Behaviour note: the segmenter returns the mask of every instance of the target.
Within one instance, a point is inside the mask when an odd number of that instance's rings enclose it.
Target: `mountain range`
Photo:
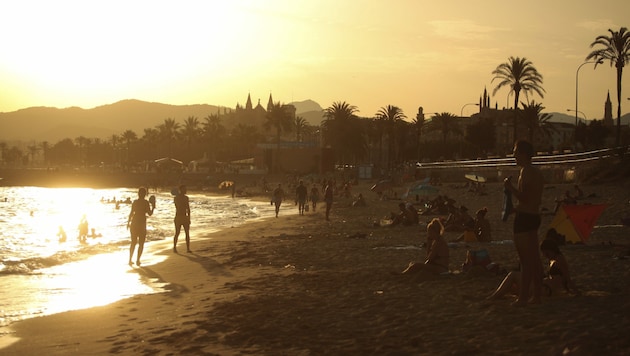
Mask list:
[[[128,129],[134,131],[138,136],[142,136],[145,128],[153,128],[163,123],[165,119],[171,118],[182,124],[187,117],[197,117],[201,123],[204,117],[224,111],[224,107],[206,104],[186,105],[173,105],[129,99],[89,109],[74,107],[60,109],[51,107],[33,107],[5,113],[0,113],[0,141],[46,141],[53,143],[65,138],[73,139],[80,136],[91,138],[107,139],[116,134],[120,134]],[[311,125],[321,125],[323,108],[313,99],[289,103],[296,107],[296,115],[302,117]],[[553,112],[551,122],[575,123],[575,117],[564,113]],[[630,112],[622,117],[622,125],[630,125]],[[230,122],[222,122],[226,127],[230,128]]]

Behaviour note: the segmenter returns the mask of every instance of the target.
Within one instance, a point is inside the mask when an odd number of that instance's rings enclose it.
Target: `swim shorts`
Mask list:
[[[190,220],[188,216],[176,216],[174,219],[175,226],[186,226],[190,225]]]
[[[541,222],[540,215],[536,214],[526,213],[517,211],[515,217],[514,222],[513,233],[522,233],[534,231],[537,231],[540,226]]]

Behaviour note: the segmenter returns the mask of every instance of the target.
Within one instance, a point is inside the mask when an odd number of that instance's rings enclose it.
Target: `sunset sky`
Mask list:
[[[544,77],[545,98],[531,97],[552,113],[575,109],[576,71],[591,50],[589,46],[597,36],[630,24],[630,0],[534,0],[524,1],[322,0],[128,1],[20,1],[0,2],[0,34],[0,113],[33,106],[69,107],[77,106],[87,109],[127,99],[133,99],[170,104],[208,104],[234,107],[237,103],[244,104],[248,93],[265,105],[271,92],[275,101],[287,102],[313,99],[325,108],[336,101],[344,101],[358,107],[360,116],[373,116],[381,106],[394,105],[401,107],[411,120],[421,105],[426,113],[437,112],[470,115],[478,108],[468,103],[477,103],[485,87],[492,93],[492,71],[511,56],[527,57]],[[604,101],[609,90],[616,110],[615,70],[606,63],[593,70],[593,64],[584,65],[579,72],[579,110],[589,119],[602,117]],[[630,67],[626,67],[623,80],[622,113],[630,112]],[[502,89],[490,100],[501,108],[508,103],[508,89]]]

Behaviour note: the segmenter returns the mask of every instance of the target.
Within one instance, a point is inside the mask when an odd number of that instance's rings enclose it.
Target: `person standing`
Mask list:
[[[332,207],[333,201],[334,189],[332,180],[328,180],[327,184],[324,191],[324,199],[326,206],[326,220],[329,220],[329,217],[330,211]]]
[[[512,194],[518,201],[515,211],[514,225],[513,229],[515,246],[520,260],[521,270],[521,278],[519,295],[514,305],[519,306],[526,306],[530,297],[530,284],[533,290],[532,303],[541,303],[542,275],[542,263],[538,247],[538,229],[541,223],[540,208],[544,184],[544,180],[540,171],[532,165],[532,158],[535,153],[531,143],[521,139],[515,143],[513,153],[517,165],[521,167],[518,179],[517,186],[513,185],[510,177],[504,179],[504,188]]]
[[[174,221],[175,227],[174,243],[173,252],[177,253],[177,244],[179,235],[182,227],[184,228],[187,251],[189,253],[191,252],[190,247],[190,237],[189,230],[191,221],[190,216],[190,212],[189,197],[185,194],[187,193],[187,189],[185,185],[179,185],[179,194],[175,195],[174,202],[176,210]]]
[[[307,202],[307,198],[308,192],[306,186],[304,186],[304,182],[300,179],[299,184],[296,188],[296,200],[298,203],[298,207],[299,213],[300,215],[304,215],[305,206]]]
[[[314,213],[316,211],[316,207],[319,200],[319,189],[318,189],[316,184],[313,184],[310,193],[310,199],[312,203],[312,208]]]
[[[136,263],[139,267],[141,264],[140,259],[142,254],[144,245],[146,238],[146,220],[147,216],[152,216],[155,208],[155,204],[154,197],[151,197],[151,205],[145,198],[147,194],[147,191],[145,187],[140,187],[138,191],[138,198],[132,202],[131,210],[128,218],[127,227],[130,231],[131,239],[129,258],[129,265],[133,265],[132,260],[136,244],[138,244],[138,249]]]
[[[284,197],[284,192],[280,184],[279,183],[276,189],[274,189],[272,197],[272,201],[275,207],[275,215],[277,219],[279,212],[279,211],[282,201]]]

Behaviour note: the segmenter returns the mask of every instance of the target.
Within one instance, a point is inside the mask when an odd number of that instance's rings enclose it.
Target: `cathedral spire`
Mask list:
[[[251,96],[249,92],[248,95],[247,100],[245,108],[247,110],[252,110],[253,108],[251,100]]]
[[[273,107],[273,102],[271,93],[270,93],[268,102],[267,107],[267,111],[271,111]]]

